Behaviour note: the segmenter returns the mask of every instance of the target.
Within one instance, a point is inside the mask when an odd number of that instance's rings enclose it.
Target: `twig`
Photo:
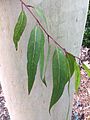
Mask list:
[[[64,49],[59,43],[54,40],[54,39],[45,29],[38,19],[33,13],[30,9],[30,7],[35,8],[32,6],[30,6],[26,4],[26,3],[21,0],[20,0],[22,3],[28,10],[35,19],[39,25],[48,37],[58,46],[66,53],[65,47]]]
[[[62,49],[65,53],[66,55],[68,53],[65,48],[62,47],[52,36],[48,33],[39,20],[34,14],[31,10],[30,8],[33,8],[34,10],[34,6],[28,5],[22,0],[19,1],[23,4],[21,5],[24,5],[34,18],[42,29],[45,33],[49,39],[50,40],[51,39],[56,45]],[[81,61],[82,61],[79,57],[75,56],[74,57],[76,58]]]

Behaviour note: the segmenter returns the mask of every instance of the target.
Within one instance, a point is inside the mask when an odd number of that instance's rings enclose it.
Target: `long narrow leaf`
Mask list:
[[[76,61],[75,63],[75,89],[77,93],[78,91],[78,89],[80,85],[80,68],[78,64],[77,63]]]
[[[63,52],[59,49],[56,49],[53,56],[52,66],[53,76],[53,90],[51,100],[50,102],[49,113],[52,107],[59,99],[61,97],[64,90],[65,85],[69,80],[69,74],[68,61],[66,57]]]
[[[42,47],[40,54],[40,73],[41,81],[43,79],[44,69],[44,41]],[[43,37],[43,39],[44,39],[44,38]]]
[[[69,63],[70,71],[70,76],[71,78],[74,72],[74,67],[75,61],[76,61],[74,56],[70,53],[66,54],[67,59]]]
[[[68,61],[70,70],[69,68],[69,74],[70,76],[69,77],[71,78],[73,74],[75,69],[74,68],[75,61],[76,61],[74,56],[70,53],[68,53],[67,52],[66,57]],[[70,94],[69,88],[70,86],[70,80],[69,78],[68,89],[68,94]]]
[[[31,33],[28,45],[27,56],[27,62],[28,60],[27,65],[28,80],[28,91],[30,95],[30,93],[32,88],[35,80],[35,77],[37,69],[38,62],[40,57],[40,53],[43,45],[44,43],[44,34],[42,30],[38,27],[36,26],[31,32]]]
[[[70,78],[71,78],[74,72],[74,68],[75,58],[71,53],[67,53],[66,56],[67,59],[69,64],[69,72]],[[70,80],[69,78],[68,85],[68,94],[69,100],[68,109],[66,117],[66,120],[68,120],[70,108]]]
[[[42,80],[46,87],[47,87],[45,76],[47,69],[48,64],[50,56],[50,50],[51,46],[49,42],[48,46],[48,50],[46,59],[46,63],[45,67],[44,76],[43,80]]]
[[[27,22],[27,18],[24,11],[22,10],[20,14],[17,22],[15,26],[14,32],[13,39],[15,45],[16,51],[18,48],[18,43],[23,32],[25,28]]]

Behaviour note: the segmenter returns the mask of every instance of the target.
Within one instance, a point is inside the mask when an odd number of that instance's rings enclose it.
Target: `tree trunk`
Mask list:
[[[48,108],[49,106],[52,89],[52,81],[51,66],[50,61],[48,68],[46,78],[48,87],[46,88],[42,83],[39,76],[39,69],[37,73],[35,82],[31,93],[29,97],[28,95],[27,86],[27,73],[26,69],[27,65],[27,44],[29,39],[31,28],[32,30],[34,23],[35,25],[35,21],[26,9],[26,13],[28,16],[28,23],[24,33],[23,34],[19,43],[19,48],[17,52],[16,53],[15,48],[13,42],[13,30],[19,13],[21,9],[21,5],[19,0],[0,0],[0,79],[3,90],[5,97],[7,106],[10,114],[11,120],[65,120],[68,109],[68,104],[69,100],[68,97],[67,86],[66,85],[64,93],[63,95],[56,105],[55,105],[51,111],[51,116],[49,115]],[[89,0],[32,0],[31,3],[33,4],[42,6],[44,9],[49,22],[49,31],[50,33],[57,41],[60,44],[64,47],[70,52],[77,56],[79,55],[83,37],[84,30],[85,26]],[[71,105],[70,110],[70,115],[71,117],[71,112],[73,96],[74,88],[74,76],[71,81],[70,90],[71,88],[71,97],[70,101]],[[47,46],[46,45],[46,49],[45,52],[47,50]],[[23,0],[26,1],[28,4],[27,0]],[[69,116],[69,120],[71,119]]]

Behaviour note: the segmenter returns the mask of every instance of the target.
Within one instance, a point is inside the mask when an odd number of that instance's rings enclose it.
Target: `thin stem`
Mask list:
[[[23,12],[23,3],[21,1],[21,7]]]
[[[64,49],[55,39],[54,41],[54,39],[45,29],[42,24],[41,24],[39,20],[30,9],[30,7],[35,8],[32,6],[28,5],[22,0],[20,0],[22,3],[28,10],[37,22],[42,29],[49,38],[59,47],[66,53],[65,47]]]
[[[28,5],[27,6],[27,7],[34,8],[34,6]]]
[[[68,54],[68,53],[65,48],[62,47],[52,36],[48,33],[39,20],[34,14],[31,10],[30,8],[33,8],[34,10],[34,6],[28,5],[22,0],[20,0],[22,7],[23,10],[23,4],[31,14],[33,17],[37,22],[42,29],[44,31],[48,38],[48,43],[50,39],[59,47],[66,53],[64,54]],[[79,57],[75,56],[73,57],[77,58],[79,61],[83,62],[82,61]]]

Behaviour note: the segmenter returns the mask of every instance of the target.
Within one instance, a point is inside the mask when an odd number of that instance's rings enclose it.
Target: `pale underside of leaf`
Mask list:
[[[44,36],[43,32],[40,28],[36,26],[31,32],[31,33],[28,45],[27,56],[27,62],[28,60],[27,65],[28,80],[28,91],[30,95],[30,93],[32,88],[35,80],[35,77],[37,69],[38,62],[40,58],[40,54],[42,47],[42,46],[44,43]]]
[[[69,70],[68,65],[68,61],[65,56],[63,52],[61,51],[63,50],[57,49],[56,49],[53,56],[52,66],[53,76],[53,90],[51,100],[50,102],[49,113],[52,107],[59,99],[61,97],[64,90],[65,85],[69,80],[69,71],[68,73]]]
[[[16,51],[18,48],[18,43],[20,39],[20,37],[21,37],[24,30],[26,26],[27,20],[27,18],[25,12],[22,10],[20,14],[17,22],[15,26],[14,32],[13,39],[15,45]]]

